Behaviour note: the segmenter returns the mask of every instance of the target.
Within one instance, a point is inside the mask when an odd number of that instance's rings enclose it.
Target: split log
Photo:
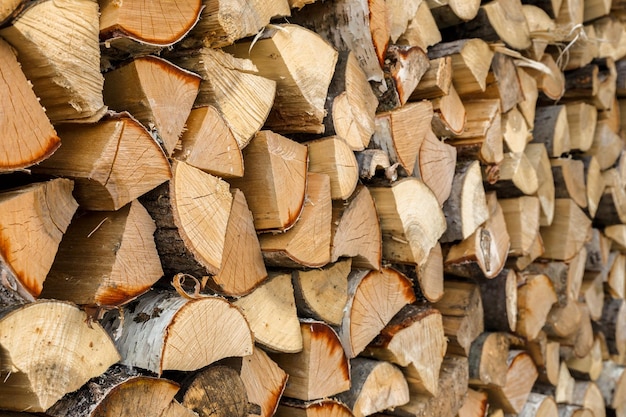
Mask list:
[[[33,89],[53,124],[61,122],[80,122],[91,123],[99,120],[106,111],[102,95],[103,77],[100,71],[100,52],[98,43],[99,25],[98,3],[88,0],[64,0],[62,1],[41,1],[24,10],[12,24],[0,31],[1,36],[17,50],[20,62],[26,76],[33,84]]]
[[[396,314],[375,339],[368,346],[360,355],[373,357],[377,359],[389,361],[401,367],[412,394],[417,393],[432,396],[438,396],[438,382],[441,364],[444,358],[447,343],[444,334],[441,313],[431,307],[412,305],[406,306]]]
[[[309,164],[308,171],[310,172],[329,175],[330,181],[330,186],[331,198],[334,200],[346,200],[354,191],[357,185],[358,179],[358,164],[355,156],[347,143],[340,136],[331,136],[316,140],[305,142],[308,148]]]
[[[597,321],[601,318],[604,305],[603,274],[596,272],[590,272],[585,274],[581,287],[579,300],[584,301],[592,320]]]
[[[113,338],[122,358],[120,363],[128,366],[142,368],[160,375],[167,370],[191,371],[199,369],[223,358],[233,356],[245,356],[252,353],[253,336],[250,327],[241,311],[224,299],[216,297],[185,298],[173,292],[166,291],[160,292],[152,291],[131,302],[123,311],[123,315],[116,311],[108,312],[104,319],[103,325]],[[221,338],[223,334],[229,334],[229,340],[226,344]]]
[[[619,100],[616,94],[614,97],[610,107],[606,109],[599,111],[598,110],[597,119],[602,120],[606,120],[607,124],[610,126],[613,131],[619,134],[621,126],[621,110]]]
[[[583,314],[579,304],[573,300],[563,305],[555,304],[548,314],[545,322],[544,331],[550,336],[554,338],[565,338],[573,336],[578,330],[583,318]]]
[[[239,146],[229,126],[216,108],[212,106],[204,106],[191,110],[185,125],[185,129],[174,151],[172,157],[210,174],[224,178],[242,177],[244,172],[243,159]]]
[[[539,223],[540,207],[538,197],[524,196],[522,197],[507,199],[499,199],[498,201],[502,209],[511,243],[509,252],[509,256],[524,256],[530,253],[532,247],[539,230]]]
[[[174,63],[199,75],[202,79],[194,106],[199,107],[211,105],[216,108],[232,131],[240,148],[244,148],[264,124],[273,105],[276,89],[276,82],[260,76],[258,70],[250,60],[236,58],[221,50],[206,47],[190,51],[175,51],[167,56]],[[234,84],[239,88],[231,88]],[[249,103],[243,107],[241,103]]]
[[[615,96],[617,73],[615,64],[612,58],[597,58],[587,65],[576,70],[565,73],[565,92],[562,98],[569,99],[583,99],[594,105],[601,110],[610,108]]]
[[[304,320],[299,323],[304,347],[300,353],[276,353],[269,356],[287,373],[288,377],[283,395],[287,397],[307,401],[325,398],[341,393],[350,389],[350,364],[345,355],[338,336],[332,328],[325,323],[317,321]]]
[[[599,120],[596,124],[592,143],[588,150],[585,153],[585,155],[595,156],[602,170],[606,170],[614,166],[621,154],[623,147],[623,141],[620,136],[613,132],[606,120]]]
[[[284,399],[277,409],[275,416],[278,417],[324,417],[328,416],[333,417],[353,417],[353,413],[343,402],[333,399],[326,399],[309,402],[301,402]]]
[[[479,391],[469,388],[463,404],[457,413],[458,417],[487,417],[487,411],[489,408],[488,397],[487,393],[483,391]]]
[[[254,337],[255,342],[274,352],[295,353],[302,351],[303,344],[294,296],[294,292],[291,280],[291,275],[286,273],[270,273],[269,278],[249,294],[236,300],[232,303],[240,309],[247,320]]]
[[[575,202],[580,208],[587,209],[587,196],[585,184],[584,165],[583,161],[566,158],[554,158],[550,160],[555,186],[555,198],[560,199],[569,198]]]
[[[454,135],[460,135],[464,129],[466,121],[466,115],[464,105],[452,85],[448,94],[438,98],[432,99],[433,108],[434,112],[432,120],[432,128],[437,137],[444,138]]]
[[[579,252],[586,241],[591,229],[591,222],[581,209],[570,199],[555,199],[555,214],[553,223],[549,226],[539,228],[545,246],[545,250],[542,256],[547,259],[565,260],[566,261],[572,258]]]
[[[173,178],[168,182],[156,188],[143,196],[141,201],[155,221],[157,228],[155,240],[165,275],[170,277],[180,272],[200,278],[205,276],[217,274],[223,262],[225,240],[233,198],[227,183],[219,178],[203,172],[183,162],[174,161],[172,168]]]
[[[390,31],[391,43],[396,43],[398,39],[405,31],[410,21],[416,13],[417,9],[421,2],[421,0],[412,0],[407,2],[401,1],[392,1],[387,2],[387,12],[390,23]]]
[[[110,108],[118,112],[127,111],[146,127],[162,146],[169,157],[171,155],[178,141],[197,95],[200,83],[200,77],[190,72],[177,67],[165,60],[152,56],[148,56],[135,59],[129,63],[106,73],[103,93],[105,101]]]
[[[194,417],[198,415],[188,408],[182,405],[177,401],[173,400],[167,408],[163,412],[159,417]]]
[[[589,312],[585,304],[577,302],[581,315],[580,323],[575,333],[565,338],[555,338],[561,345],[561,356],[566,358],[574,356],[581,357],[585,356],[589,352],[593,345],[594,337],[592,323]]]
[[[591,1],[585,4],[584,6],[583,21],[586,22],[602,17],[609,14],[611,10],[611,3],[604,0],[598,0],[596,1]]]
[[[57,130],[62,140],[63,146],[51,157],[39,164],[33,171],[50,175],[66,176],[75,180],[74,195],[82,208],[89,210],[97,210],[112,211],[120,208],[171,178],[171,170],[166,157],[161,148],[144,127],[126,114],[120,114],[106,119],[96,124],[84,125],[72,124],[58,125]]]
[[[407,383],[400,369],[388,362],[362,358],[351,359],[350,379],[352,383],[349,391],[339,394],[336,398],[345,403],[352,411],[354,417],[364,417],[380,411],[389,410],[407,403],[409,399],[409,391]]]
[[[398,179],[397,169],[397,165],[391,166],[389,159],[389,155],[384,151],[380,149],[366,149],[364,150],[355,152],[358,164],[359,164],[359,178],[368,180],[373,178],[377,173],[380,174],[384,173],[384,177],[390,181],[394,181]]]
[[[163,274],[153,236],[156,229],[154,222],[143,206],[136,200],[115,212],[83,212],[75,216],[62,240],[55,260],[46,278],[42,297],[71,301],[79,305],[100,306],[119,306],[147,291]]]
[[[411,282],[407,277],[396,270],[389,268],[384,268],[380,271],[354,270],[348,278],[348,301],[344,309],[344,313],[339,332],[339,336],[347,357],[353,358],[363,351],[367,346],[405,305],[415,302],[415,295]]]
[[[523,67],[517,66],[517,74],[520,84],[521,90],[525,99],[518,104],[518,107],[524,118],[527,124],[528,129],[532,130],[534,127],[534,121],[535,117],[537,100],[539,95],[538,84],[538,80],[528,71],[526,71]]]
[[[556,384],[541,382],[543,381],[538,381],[533,388],[533,391],[541,394],[552,396],[558,404],[571,404],[573,401],[573,395],[575,380],[570,374],[566,364],[562,361],[559,368],[558,379]]]
[[[284,231],[292,227],[297,220],[304,207],[306,179],[308,148],[273,132],[264,130],[258,133],[243,152],[245,171],[243,177],[229,180],[232,186],[241,189],[244,193],[250,209],[253,214],[255,228],[259,231],[277,230]]]
[[[437,98],[449,94],[449,90],[452,84],[452,72],[453,74],[452,57],[443,55],[443,57],[431,59],[429,68],[423,75],[411,96],[411,100],[430,99]]]
[[[307,187],[306,198],[298,220],[290,229],[279,234],[266,233],[259,236],[259,242],[266,265],[287,267],[302,266],[311,268],[324,266],[330,262],[331,240],[331,219],[332,211],[330,179],[328,175],[309,172],[307,176]]]
[[[508,152],[517,153],[521,153],[525,151],[527,144],[532,138],[532,134],[524,117],[520,110],[516,106],[505,113],[503,113],[501,119],[502,123],[504,150]]]
[[[567,113],[565,105],[552,105],[554,106],[537,107],[535,114],[533,137],[533,143],[544,143],[550,157],[559,157],[571,149],[569,134],[570,129],[568,123]]]
[[[600,165],[596,157],[592,156],[583,156],[582,159],[584,166],[584,174],[587,203],[587,207],[586,211],[589,217],[593,219],[596,214],[606,186],[605,180],[602,174]]]
[[[4,353],[1,369],[5,375],[0,386],[0,408],[8,410],[42,412],[49,408],[67,393],[77,390],[91,378],[104,373],[108,367],[117,362],[120,357],[108,335],[98,323],[90,322],[86,314],[70,303],[51,300],[45,300],[2,310],[0,321],[0,344]],[[55,383],[49,384],[52,379]]]
[[[599,337],[594,337],[594,341],[592,347],[588,353],[582,357],[572,357],[567,359],[566,363],[572,375],[576,378],[585,380],[596,381],[599,377],[603,369],[602,350]]]
[[[580,406],[568,404],[558,404],[559,417],[593,417],[594,415],[592,411],[586,408]]]
[[[253,347],[252,354],[243,358],[241,367],[240,376],[244,385],[250,403],[259,405],[261,409],[260,417],[272,417],[279,407],[279,401],[283,394],[288,376],[261,348]]]
[[[0,58],[3,63],[0,73],[0,97],[3,97],[0,108],[13,110],[4,112],[0,124],[0,130],[7,140],[3,141],[0,150],[0,172],[17,170],[39,162],[50,156],[60,145],[60,141],[44,110],[40,104],[21,68],[11,47],[4,41],[0,41]]]
[[[604,400],[601,392],[595,383],[591,381],[576,381],[574,388],[573,399],[572,404],[581,406],[592,411],[595,417],[605,417],[606,413]]]
[[[545,53],[540,58],[539,62],[545,66],[541,71],[532,68],[528,68],[527,71],[533,76],[537,78],[537,86],[540,93],[541,101],[547,100],[552,101],[560,100],[565,91],[565,78],[562,71],[551,54]]]
[[[444,215],[435,196],[425,184],[416,178],[407,178],[393,183],[390,187],[370,186],[369,190],[374,199],[381,224],[383,243],[383,258],[392,262],[405,263],[420,265],[425,261],[428,254],[445,231],[446,224]],[[416,211],[417,207],[421,208]]]
[[[529,340],[535,339],[546,322],[547,317],[553,304],[557,302],[557,297],[552,284],[548,276],[542,274],[534,275],[528,274],[523,276],[524,281],[518,287],[518,320],[516,329],[516,333]]]
[[[494,404],[509,413],[520,413],[530,394],[533,385],[538,376],[537,370],[530,356],[527,352],[519,350],[510,350],[507,361],[508,367],[506,375],[506,383],[503,387],[491,386],[488,389],[490,403]]]
[[[513,198],[525,195],[533,195],[537,193],[539,185],[537,173],[526,154],[522,152],[521,153],[507,152],[499,166],[498,180],[493,184],[489,184],[489,178],[486,177],[487,189],[496,191],[500,198]]]
[[[554,217],[555,186],[549,156],[546,148],[544,144],[534,143],[528,143],[525,148],[524,152],[530,163],[533,167],[537,176],[538,186],[536,193],[540,204],[540,217],[539,221],[541,227],[551,225]]]
[[[622,299],[605,299],[601,320],[594,322],[595,326],[600,330],[605,337],[609,353],[610,354],[620,358],[624,356],[626,349],[626,302]]]
[[[566,103],[566,112],[569,129],[570,145],[573,150],[578,150],[584,152],[588,150],[592,144],[598,116],[598,112],[594,105],[583,102]]]
[[[381,266],[382,250],[382,240],[380,224],[372,196],[367,187],[359,185],[346,202],[340,201],[333,202],[331,225],[332,240],[331,251],[331,262],[335,262],[341,257],[352,257],[352,265],[358,268],[374,269],[379,270]]]
[[[56,179],[46,182],[36,183],[0,193],[0,206],[3,214],[0,220],[0,239],[4,242],[0,258],[0,275],[2,282],[0,289],[0,307],[34,300],[41,292],[45,278],[53,264],[60,243],[78,206],[72,195],[73,182],[67,179]]]
[[[522,88],[517,72],[517,68],[512,57],[508,55],[511,52],[499,45],[494,48],[494,55],[491,62],[490,70],[487,75],[485,91],[478,93],[468,95],[463,97],[469,97],[474,96],[479,99],[496,99],[500,100],[500,106],[502,113],[507,113],[514,109],[518,103],[524,100]],[[515,1],[511,2],[507,0],[506,3],[511,3],[512,9],[509,14],[512,14],[519,6],[514,5]]]
[[[616,410],[622,406],[626,400],[626,374],[624,374],[624,367],[617,364],[610,360],[604,361],[602,369],[595,383],[602,393],[606,407],[611,409]]]
[[[142,375],[135,370],[117,365],[108,369],[105,373],[92,379],[79,389],[65,396],[46,411],[47,415],[55,417],[100,417],[134,415],[157,415],[161,416],[170,405],[179,389],[179,385],[170,380]]]
[[[602,226],[616,224],[620,224],[626,222],[626,210],[624,210],[624,204],[626,204],[626,192],[619,174],[616,169],[609,169],[601,173],[606,186],[599,202],[594,221],[597,225]]]
[[[555,294],[557,298],[556,303],[562,307],[568,304],[570,300],[577,300],[580,287],[580,282],[582,279],[582,274],[571,274],[569,266],[564,262],[554,261],[552,262],[534,262],[527,267],[524,272],[537,275],[542,274],[547,276],[552,284]]]
[[[568,30],[574,26],[579,25],[583,23],[584,10],[584,6],[576,0],[562,0],[560,8],[558,13],[555,18],[555,22],[558,28],[563,28],[564,30]]]
[[[536,339],[524,342],[522,347],[526,349],[531,356],[536,366],[539,373],[538,379],[538,383],[548,384],[556,386],[558,381],[561,362],[560,355],[560,344],[555,341],[549,340],[545,331],[541,331]]]
[[[408,23],[406,29],[397,40],[398,44],[415,46],[419,47],[425,51],[430,47],[440,42],[442,38],[440,31],[434,18],[431,10],[427,2],[422,1],[419,5],[416,12]]]
[[[308,133],[319,134],[324,133],[325,101],[338,58],[338,52],[318,34],[295,24],[283,24],[267,28],[254,42],[239,42],[224,49],[237,57],[250,59],[257,67],[259,75],[276,82],[276,94],[272,110],[265,122],[265,127],[280,133]]]
[[[544,244],[540,234],[538,232],[534,240],[533,240],[527,253],[521,256],[514,258],[510,258],[512,259],[506,263],[510,266],[508,267],[514,268],[518,271],[523,271],[526,267],[539,258],[544,252]]]
[[[443,297],[444,289],[444,274],[442,249],[440,243],[437,243],[429,253],[425,262],[421,265],[415,267],[416,279],[421,295],[427,300],[431,302],[437,302]]]
[[[425,136],[419,151],[418,164],[420,166],[415,168],[414,175],[418,177],[432,190],[440,204],[443,205],[450,195],[455,170],[457,153],[454,147],[437,138],[433,132],[429,131]]]
[[[585,266],[585,271],[590,271],[599,272],[605,270],[609,261],[609,257],[611,242],[604,234],[602,231],[594,227],[592,231],[590,240],[585,245],[587,252],[587,258]]]
[[[529,395],[527,400],[519,414],[520,417],[555,417],[559,416],[557,405],[555,401],[552,397],[531,392]]]
[[[333,326],[339,326],[342,320],[344,308],[348,298],[348,278],[352,264],[351,258],[334,263],[324,268],[305,270],[293,270],[292,278],[297,309],[299,316],[321,320]]]
[[[483,387],[491,385],[500,386],[505,386],[508,367],[507,360],[509,349],[509,336],[505,333],[498,333],[484,332],[474,340],[470,349],[468,360],[469,362],[469,385],[475,387]]]
[[[419,102],[413,102],[395,110],[377,114],[376,119],[376,128],[370,142],[370,147],[387,151],[391,164],[398,163],[406,172],[408,176],[412,175],[420,150],[421,145],[429,129],[433,115],[433,108],[430,101],[426,100]]]
[[[605,291],[610,298],[624,298],[626,289],[626,277],[624,276],[626,273],[626,256],[621,253],[615,253],[613,262],[606,278],[605,287]]]
[[[478,283],[480,289],[481,299],[490,300],[492,301],[483,304],[484,318],[484,329],[490,331],[515,332],[517,325],[517,281],[518,277],[516,271],[509,269],[503,269],[502,272],[492,279],[486,280],[479,280]]]

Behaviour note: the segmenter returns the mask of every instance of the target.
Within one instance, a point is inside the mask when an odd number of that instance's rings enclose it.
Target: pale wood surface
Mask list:
[[[312,141],[306,142],[308,148],[309,164],[308,168],[309,172],[320,173],[328,175],[330,179],[330,184],[331,198],[334,200],[346,200],[352,195],[357,185],[358,179],[358,164],[355,156],[347,142],[338,136],[330,136],[324,138]]]
[[[420,149],[418,161],[419,166],[419,178],[434,192],[437,199],[442,206],[450,195],[453,181],[457,154],[456,148],[441,140],[431,131],[426,133]],[[418,172],[414,172],[414,175],[418,176]],[[417,167],[414,171],[418,171]]]
[[[286,372],[279,367],[263,350],[255,346],[251,355],[244,357],[242,361],[240,376],[246,390],[250,403],[257,404],[261,407],[261,417],[271,417],[279,407],[279,401],[284,391],[288,376]]]

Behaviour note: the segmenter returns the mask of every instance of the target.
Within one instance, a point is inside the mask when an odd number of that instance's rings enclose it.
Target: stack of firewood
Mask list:
[[[182,1],[0,0],[0,301],[0,411],[0,416],[229,416],[289,416],[578,417],[626,416],[626,135],[619,112],[626,112],[626,3],[619,0],[311,0],[188,0]]]

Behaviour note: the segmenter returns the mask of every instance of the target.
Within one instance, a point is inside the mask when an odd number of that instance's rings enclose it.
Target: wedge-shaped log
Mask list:
[[[450,195],[455,171],[457,155],[456,148],[439,139],[432,131],[428,131],[425,136],[421,146],[417,163],[419,166],[415,167],[414,175],[420,178],[434,193],[440,205],[443,205]]]
[[[325,101],[338,57],[338,52],[318,34],[295,24],[284,24],[266,29],[253,45],[249,42],[240,42],[225,49],[238,57],[250,59],[257,67],[260,75],[276,82],[276,95],[273,107],[265,123],[266,127],[280,133],[310,133],[319,134],[324,133]]]
[[[308,146],[309,164],[309,172],[327,174],[330,178],[331,196],[333,200],[346,200],[351,196],[357,186],[358,178],[358,164],[354,154],[347,143],[340,136],[332,136],[304,143]]]
[[[524,256],[529,254],[534,243],[535,239],[539,232],[539,223],[540,209],[538,197],[525,196],[511,199],[500,199],[499,203],[502,208],[511,244],[509,256]]]
[[[409,45],[418,47],[425,51],[431,46],[441,42],[442,38],[441,33],[434,19],[433,15],[427,2],[422,2],[418,6],[417,10],[408,23],[406,29],[395,43]]]
[[[594,336],[594,341],[592,347],[588,353],[582,357],[571,357],[566,360],[566,363],[571,373],[579,379],[595,381],[599,378],[604,366],[603,359],[601,336]]]
[[[606,170],[615,165],[622,152],[623,146],[623,141],[620,136],[613,131],[606,120],[599,120],[596,124],[592,144],[585,153],[585,155],[595,156],[602,170]]]
[[[443,212],[435,196],[425,184],[416,178],[407,178],[394,183],[389,187],[383,187],[373,186],[368,188],[374,199],[380,220],[383,239],[383,258],[392,262],[407,263],[419,265],[425,261],[430,251],[445,231],[446,224]]]
[[[409,401],[409,389],[406,381],[400,369],[396,366],[388,362],[364,358],[355,358],[350,361],[351,368],[350,372],[352,384],[350,390],[337,396],[339,400],[344,402],[351,410],[355,417],[362,417],[386,410],[405,404]]]
[[[576,381],[571,375],[564,361],[561,361],[558,373],[558,379],[556,384],[546,383],[538,380],[533,389],[534,392],[546,395],[552,396],[558,404],[569,404],[573,403],[573,395],[574,385]]]
[[[322,417],[326,416],[339,417],[353,417],[352,411],[343,402],[333,399],[326,399],[307,402],[302,402],[294,400],[284,399],[279,406],[275,415],[277,417]]]
[[[147,291],[163,274],[153,236],[156,229],[154,222],[143,206],[136,200],[115,212],[82,212],[74,218],[62,240],[56,258],[46,279],[42,297],[71,301],[79,305],[100,306],[119,306]]]
[[[332,235],[331,262],[335,262],[341,257],[352,257],[352,265],[359,268],[380,269],[382,254],[382,239],[380,225],[373,198],[367,187],[359,185],[347,201],[333,201],[331,227]]]
[[[467,394],[460,409],[458,410],[457,415],[459,417],[472,417],[485,416],[489,407],[487,392],[475,390],[471,388],[468,388]],[[492,411],[492,415],[495,417],[496,414]]]
[[[553,223],[549,226],[540,228],[541,236],[545,246],[545,250],[542,256],[547,259],[551,259],[568,261],[572,258],[579,252],[586,241],[591,229],[591,221],[577,205],[570,199],[555,199],[555,214]]]
[[[598,112],[594,105],[582,102],[574,102],[566,104],[567,119],[570,132],[570,145],[572,149],[579,150],[585,152],[591,147],[598,117]]]
[[[126,114],[120,114],[90,125],[66,124],[57,127],[63,145],[55,154],[34,168],[35,172],[72,178],[75,182],[74,195],[82,208],[89,210],[115,211],[168,180],[172,174],[167,158],[158,144],[141,124]]]
[[[524,100],[518,103],[518,107],[526,122],[529,130],[534,129],[534,123],[537,101],[539,93],[537,81],[533,75],[522,67],[517,67],[517,75],[520,82],[520,86],[524,97]]]
[[[173,52],[172,56],[168,56],[174,63],[199,75],[202,79],[194,105],[196,107],[211,105],[217,109],[231,129],[240,148],[244,148],[264,124],[272,107],[276,91],[276,82],[260,76],[255,65],[249,59],[238,59],[221,50],[204,47],[196,50],[189,51]],[[249,103],[243,107],[241,103]]]
[[[45,300],[2,310],[0,321],[0,346],[4,353],[1,368],[6,379],[0,386],[0,407],[5,410],[42,412],[46,410],[67,393],[77,390],[91,378],[103,373],[121,358],[110,338],[98,323],[90,322],[86,314],[70,303],[52,300]],[[55,383],[49,384],[52,379]]]
[[[283,394],[288,377],[287,373],[283,370],[260,348],[254,347],[252,354],[243,358],[241,366],[240,376],[246,389],[248,397],[250,403],[259,405],[261,409],[260,417],[272,417],[279,407],[279,401]]]
[[[303,343],[303,350],[295,354],[271,354],[270,356],[289,376],[284,392],[284,396],[305,401],[320,399],[335,395],[350,389],[350,364],[344,353],[340,340],[334,330],[324,322],[304,320],[300,322],[300,326]]]
[[[275,234],[268,233],[260,235],[259,240],[264,259],[267,265],[289,267],[293,266],[318,267],[323,266],[330,262],[331,236],[331,219],[332,209],[330,180],[328,175],[319,173],[309,172],[307,176],[307,190],[305,203],[298,220],[293,227],[283,233]]]
[[[582,156],[581,159],[583,161],[584,169],[584,180],[585,184],[587,205],[586,212],[591,219],[595,218],[599,205],[599,203],[602,198],[606,184],[598,159],[594,156]]]
[[[524,152],[528,141],[530,140],[532,134],[522,113],[517,106],[507,112],[502,114],[503,138],[505,151],[517,153]]]
[[[511,332],[515,332],[517,325],[517,304],[518,300],[517,285],[518,273],[511,269],[503,269],[500,274],[493,278],[488,280],[479,280],[478,283],[480,289],[481,299],[490,300],[492,301],[483,304],[485,330],[492,331]]]
[[[560,416],[557,404],[552,396],[545,395],[531,392],[528,397],[526,402],[522,408],[519,414],[520,417],[531,417],[538,416],[553,417]]]
[[[268,280],[258,287],[251,293],[232,302],[242,310],[254,335],[255,342],[275,352],[294,353],[300,352],[303,347],[303,342],[299,323],[291,278],[291,274],[283,273],[270,273]]]
[[[551,106],[537,107],[535,117],[533,135],[533,143],[544,143],[550,157],[559,157],[564,153],[568,152],[571,148],[569,136],[570,129],[568,124],[567,111],[565,105],[553,105]]]
[[[559,101],[565,92],[565,78],[562,71],[551,54],[543,53],[538,61],[545,66],[541,71],[531,68],[526,69],[530,75],[536,78],[538,90],[542,99],[546,99],[553,101]]]
[[[485,99],[483,100],[469,100],[464,102],[467,117],[465,128],[461,134],[454,137],[448,142],[457,148],[457,159],[463,159],[478,160],[484,164],[491,165],[501,163],[504,157],[503,150],[504,147],[503,142],[500,106],[500,100]]]
[[[542,331],[534,341],[524,341],[522,345],[515,343],[515,347],[522,347],[526,349],[531,356],[539,372],[537,384],[548,384],[555,386],[558,384],[559,370],[561,364],[560,353],[560,343],[549,339],[546,333]]]
[[[619,358],[624,356],[626,352],[626,302],[622,299],[609,299],[605,298],[604,306],[602,312],[602,316],[598,322],[595,322],[595,328],[604,334],[609,354],[614,355]]]
[[[448,94],[438,98],[432,99],[433,108],[434,112],[432,122],[432,128],[434,132],[438,137],[445,138],[454,135],[458,135],[462,133],[465,127],[466,119],[466,113],[464,105],[453,86],[451,86]]]
[[[545,145],[540,143],[528,143],[524,149],[524,153],[536,173],[538,183],[538,187],[535,195],[538,197],[540,205],[540,217],[539,221],[541,226],[548,226],[552,223],[554,216],[555,185],[549,156]]]
[[[469,385],[477,388],[493,385],[503,387],[506,383],[506,379],[508,367],[507,360],[510,344],[509,337],[506,333],[500,332],[484,332],[473,341],[468,357],[469,369]]]
[[[518,76],[516,64],[513,57],[509,56],[510,50],[504,49],[499,44],[493,47],[495,53],[491,62],[491,67],[486,79],[486,87],[484,92],[475,93],[476,98],[483,98],[496,99],[500,100],[501,111],[504,114],[508,113],[515,108],[517,104],[523,101],[524,97],[521,82]],[[524,128],[519,133],[524,133]],[[468,96],[474,96],[473,93]]]
[[[616,90],[617,71],[614,60],[609,57],[605,58],[598,58],[594,60],[589,64],[581,68],[565,73],[565,92],[562,98],[569,99],[583,99],[593,105],[602,110],[611,108],[615,96]]]
[[[400,366],[409,385],[411,392],[434,396],[438,395],[438,384],[440,368],[445,354],[447,344],[444,332],[441,313],[432,307],[409,304],[396,314],[375,339],[368,346],[361,355],[388,361]]]
[[[622,366],[617,364],[611,360],[603,361],[602,369],[599,377],[594,381],[602,393],[606,407],[611,409],[616,410],[623,406],[626,398],[626,375],[624,372],[625,368]]]
[[[0,253],[0,268],[3,278],[3,284],[0,288],[0,305],[9,305],[21,301],[33,301],[41,292],[43,283],[52,265],[62,238],[67,229],[78,206],[72,195],[73,182],[66,179],[56,179],[47,182],[36,183],[0,193],[0,207],[3,214],[0,220],[0,239],[4,242],[3,249]]]
[[[523,408],[530,394],[533,385],[538,376],[536,367],[531,357],[526,351],[520,350],[510,350],[507,361],[508,367],[506,375],[506,382],[504,386],[492,386],[488,388],[490,402],[500,408],[511,413],[519,413]]]
[[[171,380],[141,375],[136,369],[115,365],[99,376],[93,378],[79,389],[67,395],[53,405],[45,414],[55,417],[90,417],[119,415],[119,416],[140,414],[161,416],[174,400],[175,396],[179,389],[179,385]],[[98,386],[97,390],[93,390],[93,386]]]
[[[223,358],[233,356],[245,356],[252,353],[253,336],[247,321],[240,310],[223,298],[212,296],[193,298],[183,297],[174,292],[164,291],[151,291],[128,304],[128,308],[123,309],[123,318],[115,310],[105,316],[103,325],[113,337],[122,358],[120,364],[145,369],[160,375],[167,370],[193,371],[206,366]],[[224,344],[221,338],[225,334],[229,334],[229,342]]]
[[[594,381],[576,381],[574,385],[573,398],[572,404],[581,406],[588,409],[597,417],[605,417],[606,411],[604,400],[602,393]]]
[[[136,1],[126,1],[121,4],[111,0],[105,0],[100,6],[100,38],[104,40],[120,37],[126,37],[138,42],[163,46],[171,45],[185,36],[198,20],[202,7],[202,0],[195,0],[181,4],[175,4],[164,1],[158,1],[147,3]]]
[[[99,27],[99,12],[97,3],[87,0],[64,0],[62,1],[43,1],[26,9],[10,26],[0,30],[1,36],[16,49],[26,77],[33,83],[33,90],[40,99],[48,117],[54,124],[61,122],[95,122],[103,116],[106,110],[103,101],[102,91],[104,78],[100,72]]]
[[[510,198],[519,197],[523,195],[533,195],[537,193],[539,184],[536,170],[524,152],[519,153],[509,152],[504,155],[504,157],[499,167],[498,180],[491,186],[487,180],[487,189],[491,190],[495,190],[500,198]]]
[[[275,230],[284,231],[292,227],[297,220],[304,207],[308,150],[307,146],[299,144],[273,132],[264,130],[259,132],[243,152],[245,170],[243,178],[230,180],[231,185],[242,190],[246,196],[249,207],[253,214],[255,228],[259,231]]]
[[[453,69],[451,56],[445,55],[439,58],[430,59],[430,63],[429,67],[420,80],[410,98],[411,100],[428,99],[432,99],[442,97],[448,94],[452,85],[452,77]]]
[[[0,134],[7,139],[0,144],[0,172],[16,170],[37,163],[51,155],[60,145],[60,141],[44,110],[41,106],[22,70],[11,47],[4,41],[0,41],[0,58],[3,63],[0,73],[0,98],[0,109],[3,109],[3,115],[0,119]]]
[[[222,265],[226,232],[233,201],[228,184],[222,180],[182,162],[174,161],[172,168],[173,174],[172,179],[144,195],[141,201],[155,221],[157,228],[155,239],[165,274],[170,277],[180,272],[200,277],[216,274]]]
[[[299,317],[311,318],[323,321],[333,326],[341,325],[343,313],[348,297],[348,277],[351,270],[352,262],[350,258],[336,262],[324,268],[305,270],[294,270],[292,276],[294,291],[298,313]]]
[[[187,163],[210,174],[224,178],[239,177],[243,176],[244,169],[242,153],[236,140],[229,126],[216,108],[210,105],[193,109],[190,113],[185,125],[185,130],[171,157]]]
[[[524,274],[522,283],[518,287],[518,320],[516,329],[516,333],[529,340],[533,340],[538,337],[539,333],[544,326],[549,312],[553,304],[557,302],[557,297],[552,283],[546,274]]]
[[[163,59],[152,56],[138,57],[127,64],[106,73],[103,93],[105,102],[111,109],[118,111],[127,111],[131,114],[147,128],[163,147],[168,156],[171,155],[183,131],[185,124],[197,95],[201,79],[197,75],[176,66]]]
[[[339,332],[340,339],[348,358],[353,358],[363,351],[367,346],[405,305],[415,301],[415,294],[410,280],[403,274],[394,269],[384,267],[381,271],[355,270],[351,273],[348,279],[348,298]]]
[[[387,152],[391,163],[397,163],[405,170],[408,175],[412,175],[419,154],[420,148],[425,136],[430,129],[431,120],[433,115],[433,109],[430,101],[425,100],[420,102],[414,102],[392,111],[376,114],[376,128],[371,140],[370,146]]]

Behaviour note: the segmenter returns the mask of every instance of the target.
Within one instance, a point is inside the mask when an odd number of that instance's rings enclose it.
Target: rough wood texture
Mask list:
[[[283,394],[288,376],[261,348],[254,347],[252,354],[243,358],[242,362],[240,375],[248,396],[250,403],[259,405],[261,409],[260,417],[271,417],[279,407],[279,401]]]
[[[537,370],[529,354],[524,351],[518,350],[511,350],[507,359],[508,367],[506,378],[506,384],[501,387],[493,386],[488,389],[490,401],[507,412],[512,413],[520,413],[524,406],[530,394],[532,386],[537,378],[538,374]]]
[[[326,399],[308,402],[302,402],[288,399],[284,399],[279,406],[274,416],[279,417],[353,417],[353,413],[343,402],[333,399]]]
[[[570,199],[555,199],[555,215],[553,223],[549,226],[545,227],[541,227],[541,236],[545,246],[545,250],[542,256],[547,259],[565,260],[569,260],[577,254],[585,243],[590,232],[591,222],[581,209]]]
[[[477,387],[482,387],[491,385],[504,386],[506,382],[507,372],[508,368],[507,361],[509,350],[509,339],[506,333],[498,333],[484,332],[473,341],[468,358],[469,364],[469,385]]]
[[[484,324],[485,330],[509,332],[514,332],[517,327],[517,284],[518,274],[514,271],[510,269],[503,269],[502,272],[492,279],[477,281],[480,289],[481,298],[487,300],[492,300],[491,302],[483,304],[484,316]]]
[[[334,200],[346,200],[352,195],[357,185],[358,179],[358,164],[354,153],[344,139],[338,136],[331,136],[312,141],[306,142],[308,148],[309,164],[308,171],[316,173],[327,174],[330,178],[330,184],[331,198]]]
[[[415,169],[415,174],[434,192],[437,199],[442,206],[450,195],[453,181],[457,155],[456,148],[437,138],[434,133],[431,131],[426,133],[420,149],[418,160],[419,167]]]

